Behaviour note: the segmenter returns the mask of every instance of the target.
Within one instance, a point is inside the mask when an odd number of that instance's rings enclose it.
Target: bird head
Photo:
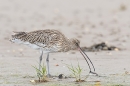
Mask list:
[[[80,47],[80,41],[76,39],[71,39],[71,42],[72,44],[70,45],[72,50],[75,50],[75,49],[79,50],[82,55],[86,61],[89,67],[90,70],[90,73],[95,74],[97,75],[97,73],[95,73],[95,68],[89,57],[87,56],[87,54],[81,49],[81,47]],[[90,62],[94,70],[94,72],[91,71],[91,68],[89,63]],[[88,58],[88,61],[87,61]],[[90,61],[88,62],[88,61]]]
[[[78,49],[79,45],[80,45],[80,41],[77,39],[71,39],[71,45],[70,45],[72,50]]]

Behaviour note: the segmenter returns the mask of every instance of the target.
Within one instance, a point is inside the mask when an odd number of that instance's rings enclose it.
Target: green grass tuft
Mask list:
[[[75,78],[76,80],[74,81],[78,82],[82,82],[85,81],[88,76],[86,76],[83,80],[81,76],[83,68],[82,70],[81,66],[80,68],[79,61],[77,67],[74,67],[71,63],[71,65],[66,64],[68,68],[72,74]]]
[[[41,80],[42,81],[47,81],[47,76],[46,78],[47,74],[46,66],[44,64],[42,65],[44,66],[40,65],[41,66],[41,70],[38,70],[40,69],[35,66],[31,66],[34,68],[35,68],[37,75]],[[40,75],[40,76],[39,77],[39,75]]]

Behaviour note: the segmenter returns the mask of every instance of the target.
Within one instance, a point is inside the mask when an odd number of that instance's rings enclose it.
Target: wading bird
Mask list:
[[[46,57],[47,67],[47,74],[48,78],[50,76],[49,63],[49,53],[62,52],[66,52],[70,50],[76,50],[76,49],[80,51],[81,55],[82,54],[88,65],[90,70],[90,73],[96,74],[95,71],[95,69],[93,64],[90,59],[80,47],[80,41],[76,39],[68,39],[68,38],[63,35],[65,34],[63,34],[57,30],[51,30],[47,29],[45,30],[38,30],[30,32],[13,32],[15,33],[10,40],[12,42],[18,43],[20,44],[24,44],[29,46],[35,49],[36,49],[40,50],[41,54],[39,58],[39,69],[40,71],[41,60],[42,62],[42,57],[43,53],[47,53],[47,59]],[[93,71],[92,72],[91,67],[92,66],[93,67]],[[91,62],[91,65],[91,66],[90,66],[89,62],[90,64]]]

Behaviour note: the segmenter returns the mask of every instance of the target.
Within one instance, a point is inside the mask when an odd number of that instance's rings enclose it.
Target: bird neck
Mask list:
[[[68,39],[69,41],[68,45],[69,44],[71,50],[73,50],[77,49],[77,46],[75,45],[73,40],[75,39]]]

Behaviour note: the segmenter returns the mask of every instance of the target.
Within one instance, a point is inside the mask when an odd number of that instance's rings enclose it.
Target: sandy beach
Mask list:
[[[130,44],[130,21],[129,17],[130,13],[130,1],[128,0],[70,0],[63,0],[65,1],[58,0],[52,1],[48,0],[0,0],[0,86],[42,86],[87,86],[85,85],[92,86],[129,86],[130,84]],[[74,82],[74,78],[70,79],[71,78],[59,80],[56,79],[45,83],[41,83],[35,84],[31,83],[30,80],[38,79],[35,70],[32,66],[38,66],[38,63],[40,54],[38,50],[31,49],[30,47],[23,45],[15,44],[10,42],[9,40],[14,31],[23,31],[28,32],[36,30],[43,30],[46,29],[55,29],[60,31],[65,34],[69,38],[76,38],[80,40],[80,47],[88,47],[94,44],[104,42],[108,45],[116,46],[122,50],[110,51],[86,52],[91,59],[94,65],[99,76],[90,75],[86,80],[86,82],[78,83]],[[50,54],[50,71],[52,75],[58,76],[59,74],[63,74],[68,77],[72,73],[68,69],[65,64],[72,64],[77,66],[78,61],[83,70],[82,76],[89,74],[89,69],[84,59],[81,54],[77,51],[72,51],[65,53],[54,53]],[[46,53],[43,57],[43,61],[45,64]]]

